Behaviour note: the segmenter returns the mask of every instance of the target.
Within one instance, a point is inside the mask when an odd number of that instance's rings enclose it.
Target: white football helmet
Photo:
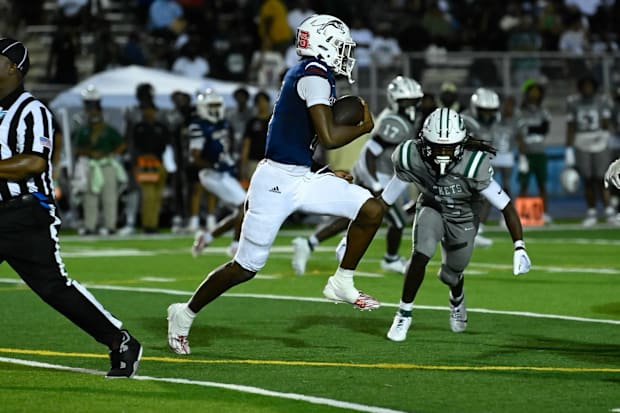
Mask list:
[[[224,119],[225,111],[224,98],[212,89],[210,88],[204,91],[199,93],[196,98],[196,110],[198,115],[202,118],[214,123]]]
[[[333,69],[335,73],[347,76],[350,83],[353,83],[351,76],[355,61],[352,55],[354,49],[356,45],[351,37],[349,27],[339,19],[333,16],[324,14],[309,16],[297,27],[296,48],[297,54],[301,56],[308,56],[318,58],[322,60]]]
[[[500,107],[500,100],[498,94],[491,89],[483,88],[478,88],[470,98],[470,109],[474,117],[480,122],[484,124],[489,124],[494,122],[498,117],[498,111]]]
[[[439,108],[430,113],[424,123],[421,131],[419,143],[421,148],[421,153],[425,160],[432,165],[438,165],[440,175],[444,175],[449,165],[460,160],[464,152],[464,146],[467,136],[465,125],[462,117],[454,110],[447,108]]]
[[[571,167],[563,169],[560,175],[560,182],[562,187],[567,193],[572,194],[576,193],[579,189],[580,185],[580,177],[577,171]]]
[[[82,90],[80,94],[82,98],[83,101],[91,102],[100,101],[101,99],[101,95],[99,91],[93,84],[89,84],[86,88]]]
[[[411,122],[415,122],[416,108],[421,99],[424,95],[421,85],[416,81],[414,79],[402,76],[398,76],[389,83],[387,90],[387,98],[390,108],[394,112],[399,113],[408,117]]]

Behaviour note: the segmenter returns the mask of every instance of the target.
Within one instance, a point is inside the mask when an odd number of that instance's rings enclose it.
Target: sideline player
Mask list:
[[[472,95],[470,99],[470,107],[462,113],[462,117],[466,125],[466,129],[478,139],[491,145],[493,144],[497,132],[496,128],[499,122],[500,99],[496,92],[487,88],[478,88]],[[482,235],[484,232],[484,224],[489,215],[490,206],[483,201],[479,227],[475,239],[475,246],[484,248],[489,247],[493,244],[493,240]],[[491,162],[495,161],[492,158]]]
[[[369,191],[353,184],[322,167],[318,172],[311,171],[313,150],[318,142],[328,149],[342,147],[373,128],[372,118],[365,103],[363,121],[355,126],[334,125],[331,104],[336,95],[334,75],[346,75],[350,82],[354,61],[352,54],[355,44],[351,38],[349,28],[339,19],[329,15],[314,15],[303,21],[297,30],[296,49],[302,59],[285,75],[268,130],[265,158],[256,169],[249,188],[239,247],[233,260],[212,271],[196,291],[188,303],[171,304],[168,309],[168,345],[177,354],[190,354],[188,336],[193,319],[200,310],[230,288],[253,278],[266,262],[270,248],[284,220],[293,212],[297,210],[313,214],[344,216],[352,221],[348,230],[347,248],[340,266],[328,281],[322,293],[330,300],[349,303],[362,310],[370,310],[380,307],[376,299],[358,290],[353,283],[354,271],[381,223],[386,207],[382,201],[373,197]]]
[[[389,181],[393,173],[391,154],[398,144],[415,135],[419,127],[419,116],[416,123],[416,109],[424,95],[421,87],[417,81],[408,77],[396,76],[389,84],[387,88],[388,107],[383,110],[377,119],[369,140],[365,143],[353,168],[352,174],[354,178],[353,182],[369,190],[376,195],[380,193]],[[319,243],[336,235],[348,227],[349,222],[348,218],[336,218],[319,227],[309,238],[299,237],[293,240],[294,252],[292,263],[293,268],[297,275],[305,274],[306,265],[311,253]],[[386,251],[380,265],[383,270],[396,272],[403,274],[405,270],[406,260],[397,253],[401,242],[403,229],[405,225],[402,208],[396,203],[389,210],[386,216],[389,222],[386,239]]]
[[[453,110],[442,108],[436,110],[426,119],[418,139],[405,141],[394,152],[392,156],[396,175],[381,195],[387,204],[391,204],[395,198],[391,187],[393,183],[411,182],[421,195],[417,198],[415,219],[413,226],[413,252],[409,262],[404,282],[400,305],[386,337],[393,341],[404,341],[411,323],[414,300],[425,276],[426,267],[435,252],[437,244],[441,243],[442,264],[438,274],[440,281],[449,286],[450,325],[452,332],[463,332],[467,325],[467,314],[465,302],[463,273],[471,258],[474,245],[474,239],[479,222],[479,212],[483,198],[502,211],[514,244],[513,271],[515,275],[528,272],[531,265],[522,237],[522,227],[517,213],[509,197],[492,178],[493,170],[489,159],[495,150],[486,143],[467,136],[462,117]]]
[[[605,174],[604,181],[605,187],[608,187],[610,183],[618,189],[620,189],[620,157],[610,164]]]
[[[223,97],[210,88],[198,95],[196,99],[196,110],[198,117],[191,122],[188,129],[191,157],[193,165],[200,168],[198,175],[201,185],[207,190],[233,209],[232,213],[222,219],[211,229],[197,231],[192,248],[192,255],[196,257],[217,237],[234,228],[233,240],[229,248],[229,254],[234,257],[239,241],[243,211],[243,205],[246,195],[245,191],[234,175],[235,163],[232,152],[234,141],[234,135],[230,123],[224,118],[225,110]]]
[[[61,222],[53,196],[54,188],[52,179],[53,141],[54,131],[52,114],[41,102],[24,89],[23,81],[30,66],[28,51],[22,43],[10,38],[0,38],[0,161],[0,263],[5,261],[41,299],[99,342],[107,346],[110,351],[111,368],[105,377],[132,377],[136,371],[142,352],[141,344],[125,330],[121,330],[122,322],[110,314],[94,296],[75,280],[69,278],[60,254],[58,233]],[[26,307],[16,311],[29,311]]]
[[[578,93],[567,98],[567,121],[565,163],[567,167],[575,166],[584,182],[584,195],[588,210],[581,225],[588,227],[595,225],[598,221],[597,202],[597,192],[602,202],[606,219],[609,224],[617,224],[615,209],[610,204],[610,195],[603,183],[605,172],[612,159],[611,151],[609,151],[611,111],[610,103],[605,96],[597,93],[598,83],[590,74],[578,79],[577,84]]]

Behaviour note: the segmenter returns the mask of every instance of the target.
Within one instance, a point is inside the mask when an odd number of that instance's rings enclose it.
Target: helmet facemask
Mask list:
[[[449,166],[459,161],[463,155],[464,149],[464,141],[454,144],[439,144],[427,141],[422,136],[420,137],[421,143],[422,156],[435,168],[438,169],[439,175],[445,175]]]
[[[207,91],[198,95],[196,103],[196,109],[197,113],[201,118],[213,123],[216,123],[224,119],[225,115],[225,110],[223,98],[212,90],[207,90]]]
[[[409,98],[405,99],[401,99],[397,100],[398,110],[397,109],[398,114],[405,117],[410,120],[411,123],[415,122],[417,109],[420,105],[421,101],[421,98],[415,98],[410,99]]]

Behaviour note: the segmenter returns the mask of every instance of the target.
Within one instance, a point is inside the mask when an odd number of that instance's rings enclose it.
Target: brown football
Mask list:
[[[335,124],[342,125],[353,126],[358,124],[363,120],[364,110],[361,98],[351,95],[346,95],[337,99],[332,106],[333,119]]]

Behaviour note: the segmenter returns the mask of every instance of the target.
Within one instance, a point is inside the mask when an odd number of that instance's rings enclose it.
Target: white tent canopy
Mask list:
[[[101,104],[103,108],[105,121],[124,134],[125,129],[125,119],[124,114],[127,108],[133,107],[138,104],[135,94],[137,86],[142,83],[149,83],[153,86],[155,103],[159,109],[169,109],[173,107],[171,94],[176,91],[188,93],[194,98],[197,92],[208,88],[212,88],[224,97],[225,105],[229,107],[234,107],[233,92],[242,85],[238,83],[216,80],[211,78],[197,79],[190,78],[162,70],[138,66],[128,66],[108,70],[95,74],[72,87],[58,94],[50,103],[50,108],[59,116],[65,139],[65,157],[71,168],[70,119],[84,108],[80,92],[90,85],[96,86],[101,95]],[[244,85],[252,96],[259,90],[254,87]],[[269,90],[268,93],[274,98],[277,91]]]

